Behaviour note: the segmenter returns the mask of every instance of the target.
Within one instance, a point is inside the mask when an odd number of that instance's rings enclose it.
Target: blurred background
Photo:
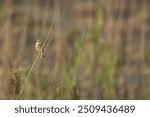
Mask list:
[[[150,0],[0,0],[0,99],[150,99],[150,88],[149,84],[150,74],[150,19],[149,10]],[[33,69],[32,66],[36,59],[38,53],[35,49],[36,40],[40,39],[43,43],[51,26],[52,28],[51,32],[47,40],[53,39],[50,43],[46,42],[45,58],[40,58],[36,63]],[[31,76],[27,76],[32,68]],[[52,27],[53,22],[54,18],[54,25]],[[30,79],[26,81],[26,86],[25,83],[26,79]]]

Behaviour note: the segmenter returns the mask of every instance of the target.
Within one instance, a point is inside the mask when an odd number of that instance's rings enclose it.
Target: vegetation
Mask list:
[[[104,9],[102,6],[103,0],[88,1],[76,0],[78,1],[68,0],[64,1],[56,0],[37,0],[36,2],[31,0],[0,0],[0,56],[0,99],[149,99],[149,87],[147,83],[144,87],[134,84],[134,79],[128,80],[120,78],[122,64],[125,58],[117,53],[112,45],[112,38],[106,39],[104,28],[106,22]],[[39,39],[44,43],[43,47],[45,50],[45,58],[42,58],[39,53],[35,49],[35,44],[37,39]],[[145,62],[148,62],[148,49],[145,55]],[[139,93],[140,88],[142,89],[143,93]],[[146,82],[150,80],[147,78]]]

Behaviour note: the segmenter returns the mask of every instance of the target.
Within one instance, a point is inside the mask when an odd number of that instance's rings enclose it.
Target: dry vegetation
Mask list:
[[[137,6],[140,4],[135,4],[133,11],[136,11],[135,16],[130,14],[132,19],[124,20],[128,17],[127,13],[125,16],[123,10],[127,10],[126,3],[121,3],[116,0],[111,0],[114,2],[107,2],[110,0],[31,0],[0,0],[0,79],[0,99],[148,99],[150,98],[149,75],[150,48],[146,48],[144,44],[150,42],[147,38],[150,38],[145,33],[149,29],[144,25],[150,25],[149,23],[144,23],[148,18],[147,14],[145,14],[148,9],[143,6]],[[35,48],[36,39],[40,39],[44,44],[45,54],[45,58],[41,58]],[[118,7],[119,3],[125,5],[125,7]],[[121,9],[118,16],[116,9]],[[134,29],[141,30],[138,32],[134,31]],[[139,27],[135,27],[135,25],[139,25]],[[127,28],[128,25],[131,28]],[[138,35],[139,32],[142,35]]]

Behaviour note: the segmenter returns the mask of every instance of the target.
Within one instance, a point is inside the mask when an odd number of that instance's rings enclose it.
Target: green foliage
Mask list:
[[[96,74],[95,72],[96,79],[95,84],[96,84],[98,88],[99,82],[102,82],[104,87],[103,86],[104,90],[103,98],[106,99],[112,99],[113,97],[113,82],[116,71],[116,67],[114,59],[113,61],[112,49],[108,43],[103,39],[101,38],[103,22],[103,13],[101,9],[99,8],[97,8],[96,13],[96,15],[93,30],[92,35],[93,41],[94,53],[95,53],[94,55],[98,65],[97,70]]]
[[[104,84],[104,91],[105,89],[104,95],[105,99],[112,99],[113,97],[112,98],[113,94],[113,80],[116,78],[114,78],[116,71],[116,66],[114,60],[113,62],[112,49],[107,46],[106,44],[105,46],[101,48],[100,57],[101,70],[100,73],[100,80],[101,78]]]
[[[72,45],[72,48],[75,48],[71,51],[76,53],[74,54],[73,52],[73,61],[70,65],[68,62],[69,61],[66,61],[64,66],[65,68],[64,75],[62,83],[62,98],[65,99],[75,99],[79,98],[77,92],[78,94],[78,83],[77,85],[78,81],[78,74],[82,60],[83,60],[81,48],[82,48],[80,35],[78,35],[72,38],[74,38],[73,42],[74,41],[73,43],[69,43]]]
[[[22,82],[23,82],[28,70],[29,69],[21,68],[17,68],[17,67],[13,65],[10,69],[10,85],[9,86],[10,90],[9,91],[10,95],[13,95],[11,96],[16,98],[19,93],[21,89]]]
[[[62,81],[62,85],[61,83],[62,87],[62,99],[70,99],[72,90],[73,90],[74,85],[75,87],[76,82],[73,78],[70,67],[66,64],[65,66],[65,70],[66,70],[64,75],[64,79]]]
[[[103,22],[103,13],[101,8],[100,10],[99,6],[96,10],[96,14],[94,22],[94,24],[92,32],[92,37],[94,44],[98,43],[99,40],[102,35],[101,36],[102,32],[101,34],[102,30]]]

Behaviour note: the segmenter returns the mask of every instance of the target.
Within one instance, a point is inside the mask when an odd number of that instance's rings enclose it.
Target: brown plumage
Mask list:
[[[42,51],[41,50],[42,46],[42,44],[40,40],[37,40],[35,47],[38,52],[40,52],[41,51],[42,53],[42,57],[45,57],[43,48]]]

